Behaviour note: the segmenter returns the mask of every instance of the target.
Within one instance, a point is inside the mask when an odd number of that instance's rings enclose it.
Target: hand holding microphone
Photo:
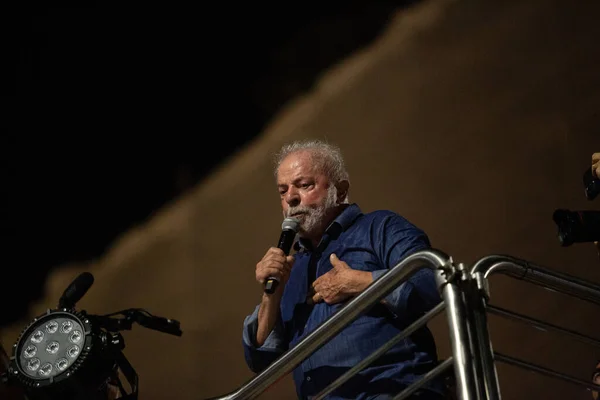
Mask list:
[[[295,237],[299,227],[299,221],[294,218],[286,218],[282,224],[282,230],[277,248],[273,247],[269,249],[263,258],[256,266],[256,279],[262,284],[264,284],[264,293],[271,294],[275,292],[280,282],[284,282],[288,279],[294,259],[293,256],[289,256],[290,251]]]

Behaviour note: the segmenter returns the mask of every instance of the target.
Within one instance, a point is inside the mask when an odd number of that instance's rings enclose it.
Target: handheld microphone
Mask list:
[[[74,279],[71,283],[65,290],[63,294],[59,300],[58,307],[60,308],[73,309],[75,305],[86,293],[92,285],[94,281],[94,278],[92,274],[88,272],[82,272],[78,277]]]
[[[295,218],[285,218],[282,224],[282,230],[277,247],[283,250],[286,256],[289,255],[294,239],[299,228],[299,220]],[[269,277],[265,284],[264,292],[268,294],[274,293],[278,286],[279,282],[277,278],[273,277]]]

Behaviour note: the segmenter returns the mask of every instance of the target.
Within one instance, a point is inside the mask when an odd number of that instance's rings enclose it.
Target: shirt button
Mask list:
[[[311,377],[309,375],[307,378],[306,376],[306,381],[311,381]]]

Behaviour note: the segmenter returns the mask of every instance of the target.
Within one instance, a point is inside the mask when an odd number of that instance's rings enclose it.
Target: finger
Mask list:
[[[258,277],[265,278],[269,276],[277,275],[277,278],[281,273],[282,275],[282,269],[284,268],[278,268],[277,266],[269,265],[263,265],[259,268],[257,268],[256,273],[257,279]]]
[[[322,284],[323,280],[322,277],[318,277],[312,284],[312,290],[316,292],[317,292],[322,288]]]
[[[272,277],[276,279],[281,280],[283,276],[282,272],[280,269],[272,268],[266,268],[262,270],[257,275],[258,280],[262,282],[262,283],[266,282],[267,279]]]
[[[273,279],[278,280],[276,281],[281,281],[281,277],[280,277],[275,274],[268,274],[258,277],[257,282],[258,280],[261,284],[265,284],[268,280]]]
[[[262,264],[263,267],[276,268],[282,270],[285,268],[285,264],[286,264],[284,259],[282,260],[277,259],[274,259],[270,260],[265,260]]]
[[[596,179],[600,179],[600,162],[596,163],[597,164],[592,165],[592,174]]]
[[[322,286],[313,284],[311,289],[312,293],[317,293],[322,288],[320,287]]]
[[[274,249],[269,251],[268,251],[263,258],[263,260],[277,260],[281,262],[283,262],[287,259],[285,255],[281,249]]]
[[[275,258],[276,259],[280,258],[284,260],[285,259],[285,255],[282,249],[274,247],[270,247],[263,257],[263,260],[271,259]]]
[[[291,256],[287,256],[285,259],[285,262],[290,268],[293,267],[295,260],[295,258],[292,254]]]
[[[592,154],[592,164],[594,164],[600,162],[600,152],[599,152]]]
[[[330,256],[330,261],[334,269],[335,268],[342,268],[347,267],[347,264],[343,261],[339,259],[335,253],[332,253]]]
[[[313,303],[316,304],[322,301],[323,299],[321,295],[318,292],[314,294],[312,298]]]

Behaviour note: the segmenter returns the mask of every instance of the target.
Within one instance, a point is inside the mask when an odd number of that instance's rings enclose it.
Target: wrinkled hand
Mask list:
[[[271,247],[257,264],[256,267],[256,279],[260,284],[264,284],[268,278],[273,277],[278,279],[280,283],[280,287],[284,286],[288,279],[294,262],[294,256],[286,256],[282,249]]]
[[[360,293],[372,282],[372,276],[370,272],[366,271],[353,270],[348,264],[338,258],[335,254],[331,254],[330,259],[333,268],[328,272],[315,280],[312,286],[312,303],[318,303],[323,301],[328,304],[335,304],[346,300],[351,297]]]

